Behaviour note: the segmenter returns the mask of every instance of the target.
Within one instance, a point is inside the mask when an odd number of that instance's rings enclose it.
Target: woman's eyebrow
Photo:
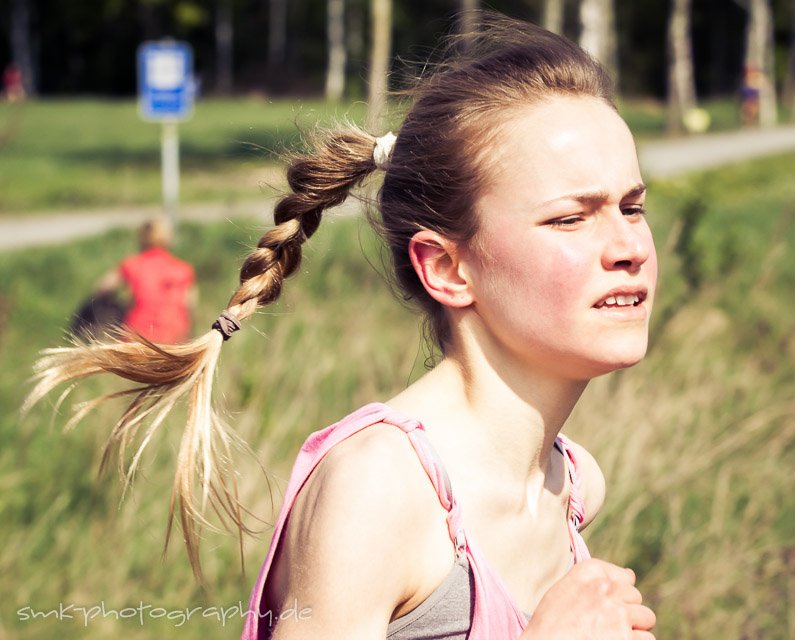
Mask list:
[[[623,195],[622,200],[629,198],[637,197],[644,194],[647,189],[646,185],[640,183]]]
[[[575,201],[586,205],[593,206],[601,204],[608,200],[611,196],[605,191],[584,191],[582,192],[577,192],[558,197],[543,203],[545,205],[560,201]],[[648,189],[644,184],[639,183],[627,191],[621,198],[622,201],[628,198],[633,198],[642,195]]]

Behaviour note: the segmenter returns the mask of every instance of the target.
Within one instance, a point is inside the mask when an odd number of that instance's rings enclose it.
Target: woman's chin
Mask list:
[[[629,368],[634,366],[643,360],[646,354],[647,346],[644,341],[643,345],[638,345],[633,349],[625,349],[620,352],[614,351],[599,358],[591,360],[588,364],[588,372],[585,378],[593,378],[617,371]]]

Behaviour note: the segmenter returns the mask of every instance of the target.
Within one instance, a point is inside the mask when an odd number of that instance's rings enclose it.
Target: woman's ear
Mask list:
[[[442,305],[459,308],[469,306],[474,300],[469,280],[461,262],[457,244],[435,232],[426,229],[416,232],[409,243],[409,255],[414,269],[428,294]]]

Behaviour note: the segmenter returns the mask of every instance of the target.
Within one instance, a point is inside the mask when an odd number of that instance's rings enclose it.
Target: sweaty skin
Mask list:
[[[447,309],[453,341],[439,365],[386,404],[420,421],[447,470],[464,515],[465,528],[522,609],[536,612],[522,639],[649,638],[655,615],[642,604],[631,572],[597,560],[587,561],[572,568],[566,524],[570,485],[561,456],[552,445],[590,378],[637,363],[644,355],[657,270],[653,242],[642,209],[645,195],[632,136],[616,112],[596,98],[554,97],[517,112],[503,125],[489,171],[489,180],[476,205],[480,228],[474,242],[459,245],[428,229],[416,233],[409,248],[413,265],[427,292]],[[266,592],[266,605],[275,610],[295,601],[313,608],[310,620],[280,622],[273,636],[276,640],[312,638],[383,639],[388,622],[414,609],[444,580],[452,566],[455,552],[444,521],[446,514],[403,433],[382,423],[337,445],[319,465],[298,496]],[[580,445],[574,445],[581,461],[587,519],[593,518],[604,498],[604,480],[596,462]]]

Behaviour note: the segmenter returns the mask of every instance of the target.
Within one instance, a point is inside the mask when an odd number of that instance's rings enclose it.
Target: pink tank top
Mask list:
[[[453,495],[443,467],[424,434],[424,427],[416,420],[403,416],[384,404],[374,403],[365,406],[338,422],[311,435],[301,448],[293,468],[279,516],[276,523],[270,548],[252,592],[241,640],[256,640],[267,637],[267,624],[259,625],[260,618],[267,618],[263,602],[265,584],[289,514],[302,487],[315,468],[332,447],[363,429],[376,424],[385,423],[401,428],[407,435],[439,497],[442,506],[448,511],[447,522],[449,534],[459,558],[466,557],[473,575],[474,589],[474,607],[471,627],[468,638],[472,640],[505,639],[518,638],[526,626],[527,618],[513,600],[501,578],[487,563],[476,546],[469,541],[464,530],[460,508]],[[570,502],[569,535],[574,562],[591,557],[579,532],[584,516],[575,456],[564,439],[559,437],[557,444],[567,459],[572,487]]]

